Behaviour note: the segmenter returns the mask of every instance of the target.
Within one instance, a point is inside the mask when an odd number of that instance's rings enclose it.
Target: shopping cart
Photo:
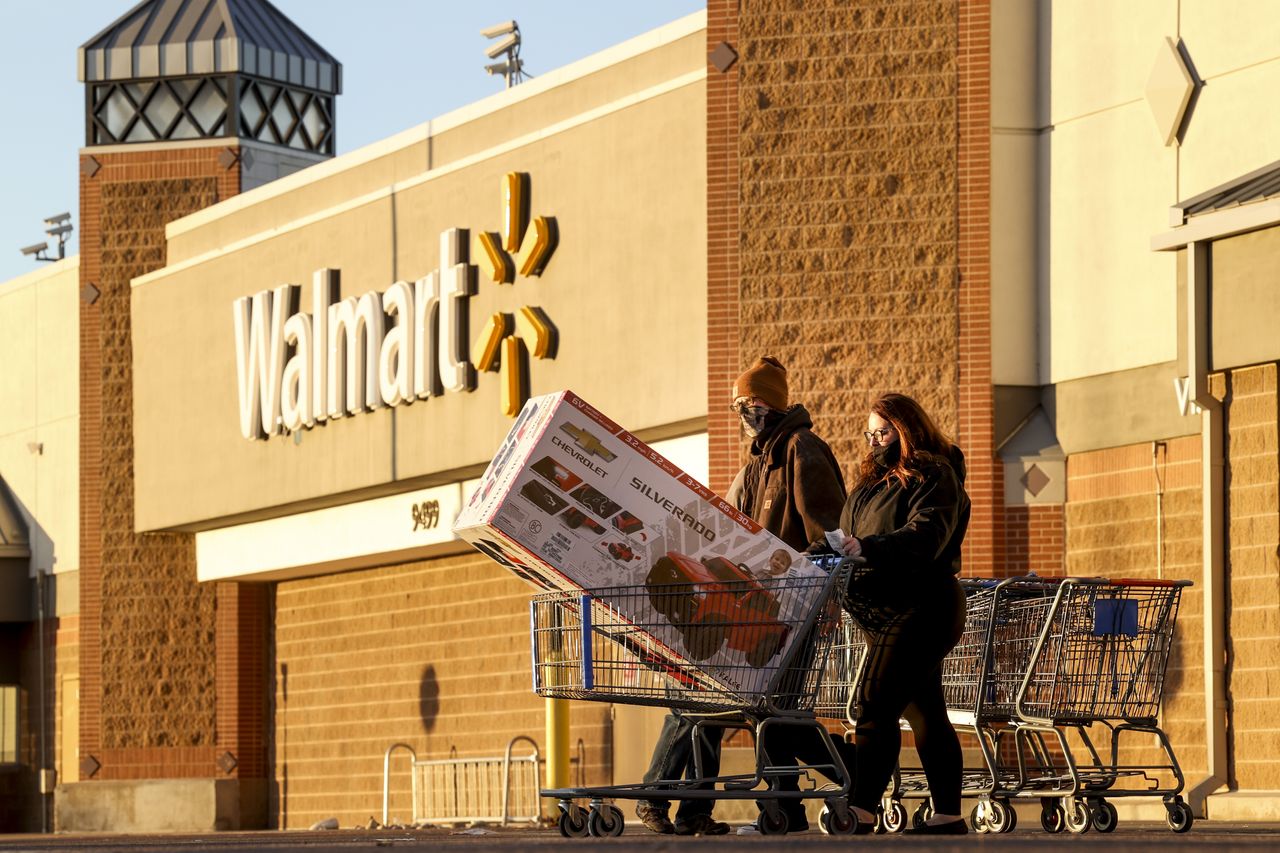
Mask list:
[[[966,796],[979,796],[1001,814],[1013,814],[1006,804],[990,797],[1016,780],[1016,771],[1000,767],[1001,741],[1006,733],[999,724],[1013,714],[1013,697],[1025,669],[1012,663],[1019,657],[1008,648],[997,662],[988,651],[999,647],[992,635],[997,601],[1009,602],[1015,582],[986,579],[960,579],[966,597],[967,611],[963,634],[942,664],[943,690],[952,724],[960,731],[968,731],[978,740],[983,764],[963,768],[962,789]],[[844,717],[850,729],[856,717],[856,703],[866,652],[866,642],[855,621],[847,618],[841,627],[841,641],[833,647],[820,695],[818,714]],[[911,822],[917,826],[932,816],[929,790],[922,768],[898,767],[877,810],[876,832],[901,832],[909,824],[904,800],[920,800]],[[1020,656],[1025,660],[1031,654],[1028,647]],[[1003,701],[995,701],[1000,693],[1007,694]]]
[[[1175,622],[1182,592],[1191,581],[1127,580],[1071,578],[1062,580],[1054,596],[1044,605],[1045,617],[1015,699],[1020,796],[1043,794],[1041,822],[1045,831],[1113,831],[1118,820],[1110,798],[1159,796],[1164,801],[1169,829],[1180,834],[1191,829],[1193,812],[1180,795],[1185,783],[1179,763],[1159,720],[1166,669],[1173,646]],[[1154,736],[1162,759],[1121,763],[1121,739],[1132,734]],[[1046,772],[1042,750],[1047,739],[1057,747],[1059,773]],[[1109,742],[1100,752],[1089,733],[1093,725],[1102,727]],[[1039,763],[1027,766],[1028,754]]]
[[[715,620],[696,618],[707,607],[677,606],[690,592],[680,584],[635,586],[540,594],[530,602],[534,692],[548,697],[667,707],[693,716],[695,743],[709,727],[746,729],[755,739],[755,765],[753,773],[707,777],[702,772],[699,749],[693,749],[696,779],[544,790],[542,796],[556,799],[561,813],[558,826],[564,837],[619,836],[624,828],[623,812],[606,799],[755,799],[764,803],[758,826],[763,833],[785,833],[788,821],[779,804],[782,799],[823,798],[826,804],[819,822],[825,832],[852,832],[857,824],[846,804],[851,777],[814,712],[818,689],[840,621],[841,603],[851,567],[843,560],[820,576],[728,583],[706,595],[744,596],[764,585],[777,605],[741,607],[728,619],[729,607],[717,607]],[[764,748],[767,731],[783,726],[813,729],[829,752],[829,763],[804,767],[774,764]],[[825,774],[836,782],[836,790],[777,790],[782,777],[811,771]],[[780,633],[792,638],[783,651],[765,662],[753,650]],[[673,631],[683,638],[688,653],[681,654],[671,638]],[[586,811],[575,801],[589,800]]]
[[[961,579],[968,605],[964,634],[942,664],[944,693],[953,725],[975,737],[982,757],[982,765],[963,769],[962,792],[978,800],[969,817],[977,832],[1012,832],[1017,821],[1013,798],[1040,798],[1042,828],[1049,832],[1113,831],[1117,813],[1106,796],[1163,796],[1170,828],[1181,833],[1191,826],[1191,810],[1181,801],[1182,774],[1167,738],[1156,723],[1179,598],[1188,581],[1139,581],[1027,576],[1008,579]],[[836,710],[843,697],[850,726],[856,716],[855,703],[865,648],[856,633],[849,633],[848,648],[833,648],[819,712]],[[920,768],[900,768],[893,779],[880,808],[878,830],[899,831],[906,824],[905,798],[922,801],[912,820],[917,825],[932,816],[927,783]],[[1120,764],[1120,736],[1134,732],[1155,736],[1168,763]],[[1107,761],[1089,738],[1088,726],[1106,726],[1112,739]],[[1140,781],[1143,787],[1117,787],[1124,780]],[[1073,753],[1067,734],[1079,743]]]

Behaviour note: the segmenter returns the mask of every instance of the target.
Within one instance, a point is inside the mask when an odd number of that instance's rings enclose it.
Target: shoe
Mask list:
[[[714,819],[709,815],[696,815],[689,818],[677,818],[674,824],[674,834],[683,836],[696,835],[726,835],[730,829],[728,824]]]
[[[677,831],[665,811],[649,805],[642,804],[637,806],[636,813],[642,824],[652,832],[660,834],[672,834]]]
[[[757,825],[753,823],[751,824],[747,824],[742,826],[737,829],[736,834],[744,836],[751,835],[759,835],[761,834]]]
[[[903,834],[914,835],[960,835],[967,834],[968,830],[966,821],[962,818],[950,822],[939,824],[923,824],[918,827],[905,829]]]

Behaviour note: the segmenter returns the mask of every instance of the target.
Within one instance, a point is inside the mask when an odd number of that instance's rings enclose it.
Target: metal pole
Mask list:
[[[545,702],[545,724],[547,749],[546,785],[548,789],[561,789],[569,786],[569,709],[568,700],[548,698]]]

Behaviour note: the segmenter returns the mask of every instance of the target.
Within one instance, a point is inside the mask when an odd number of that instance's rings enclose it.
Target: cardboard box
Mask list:
[[[569,390],[528,401],[454,526],[455,533],[539,589],[576,590],[632,586],[631,592],[602,592],[602,602],[644,630],[649,651],[681,665],[692,663],[714,684],[739,694],[755,695],[765,688],[799,632],[793,629],[814,608],[821,586],[812,582],[788,583],[788,578],[826,578],[823,571]]]

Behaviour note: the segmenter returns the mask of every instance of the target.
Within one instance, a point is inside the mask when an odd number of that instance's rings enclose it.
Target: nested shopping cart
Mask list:
[[[1112,831],[1116,825],[1116,809],[1108,800],[1127,797],[1161,797],[1171,831],[1182,833],[1192,828],[1193,813],[1180,795],[1185,783],[1176,755],[1158,720],[1181,594],[1191,581],[1063,578],[1051,600],[1040,605],[1047,612],[1014,701],[1017,720],[1019,796],[1042,795],[1041,824],[1046,831]],[[1122,762],[1122,740],[1133,741],[1132,735],[1154,737],[1159,758],[1141,762],[1139,752]],[[1101,726],[1108,742],[1096,746],[1089,730]],[[1057,747],[1056,754],[1036,754],[1047,740]]]
[[[966,595],[967,611],[963,634],[942,664],[944,690],[950,719],[958,730],[967,731],[979,738],[983,765],[963,769],[962,788],[966,796],[989,797],[998,787],[998,779],[1009,784],[1015,773],[1000,769],[998,762],[1002,732],[995,724],[990,707],[983,708],[982,698],[991,695],[992,675],[987,650],[992,646],[991,627],[998,591],[1004,592],[1012,582],[987,579],[961,579],[960,584]],[[821,717],[843,718],[851,731],[856,717],[858,692],[868,645],[856,620],[847,614],[840,627],[838,638],[829,655],[816,710]],[[918,768],[897,768],[877,811],[876,832],[900,833],[909,824],[904,800],[920,800],[912,822],[917,826],[931,816],[929,790],[922,770]],[[853,608],[862,620],[878,618],[864,606]],[[1012,713],[1012,691],[1003,718]],[[1020,667],[1015,674],[1020,679],[1023,671]]]
[[[1017,824],[1012,798],[1040,798],[1042,828],[1049,832],[1113,831],[1117,814],[1107,797],[1160,796],[1165,801],[1170,829],[1180,832],[1191,828],[1191,812],[1179,795],[1184,781],[1174,753],[1157,720],[1180,595],[1189,582],[1028,577],[1005,579],[962,579],[968,609],[964,634],[943,663],[944,693],[952,723],[976,737],[983,765],[964,769],[962,792],[979,800],[969,818],[978,832],[1010,832]],[[833,648],[819,712],[832,710],[844,696],[849,724],[856,718],[855,703],[865,646],[855,630],[843,627],[846,645]],[[905,768],[897,773],[881,806],[880,828],[898,832],[906,823],[902,799],[921,799],[913,820],[918,824],[930,816],[929,791],[922,771]],[[1164,761],[1121,764],[1120,737],[1136,733],[1155,736]],[[1110,734],[1109,753],[1099,752],[1088,734],[1092,725],[1102,725]],[[1073,751],[1068,734],[1078,743]]]
[[[819,823],[825,832],[852,832],[857,824],[847,805],[851,776],[814,712],[818,688],[840,623],[842,598],[851,566],[840,560],[825,575],[757,581],[727,581],[709,589],[692,589],[686,584],[655,584],[539,594],[530,601],[534,691],[546,697],[666,707],[692,716],[695,745],[709,727],[745,729],[755,738],[755,765],[752,773],[704,776],[698,748],[693,749],[694,778],[541,791],[543,796],[556,799],[560,810],[559,829],[565,837],[621,835],[624,815],[610,800],[669,799],[754,799],[764,804],[759,824],[762,833],[786,833],[787,819],[779,804],[782,799],[823,798],[826,803]],[[830,762],[807,768],[835,780],[834,790],[778,790],[780,778],[808,770],[792,765],[774,763],[766,751],[767,732],[783,726],[812,729],[826,747]],[[758,650],[765,641],[781,651],[771,658]],[[715,607],[707,607],[706,596],[724,596]],[[762,588],[769,594],[763,601],[756,593]]]

